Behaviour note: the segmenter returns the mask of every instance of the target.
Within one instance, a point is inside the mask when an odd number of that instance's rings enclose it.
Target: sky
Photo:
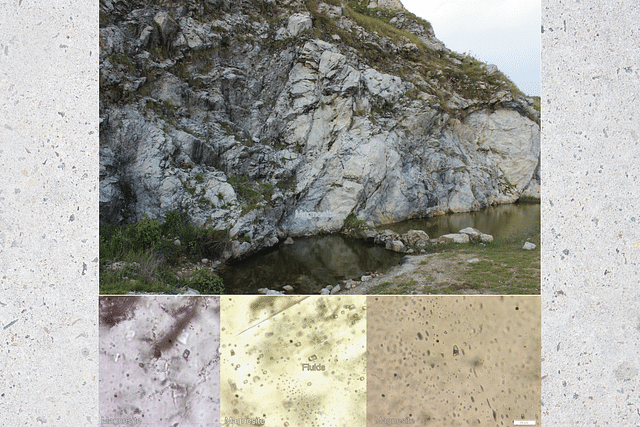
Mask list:
[[[499,70],[512,80],[522,92],[530,96],[540,96],[540,68],[541,0],[400,0],[405,8],[416,15],[430,22],[437,38],[444,43],[446,47],[455,52],[471,54],[480,61],[497,65]]]

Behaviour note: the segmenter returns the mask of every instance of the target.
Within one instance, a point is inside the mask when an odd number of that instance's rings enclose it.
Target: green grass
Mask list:
[[[427,245],[426,251],[436,254],[435,258],[420,262],[418,270],[404,274],[400,278],[377,285],[372,288],[371,293],[389,295],[418,293],[425,294],[459,294],[471,291],[483,294],[514,294],[540,295],[540,234],[538,230],[483,244],[478,243],[460,244]],[[447,272],[437,268],[429,269],[429,265],[442,262],[444,260],[448,263]],[[536,244],[536,249],[529,251],[521,249],[526,241]],[[481,261],[470,264],[464,260],[477,256]],[[435,276],[445,274],[444,278]]]
[[[239,242],[246,242],[250,243],[251,242],[251,238],[250,235],[245,235],[239,238],[238,239]]]
[[[294,190],[296,186],[296,181],[295,174],[287,179],[280,181],[276,183],[276,187],[285,192]]]
[[[416,284],[416,280],[412,280],[408,282],[402,282],[397,285],[398,289],[398,294],[409,294],[414,288]]]
[[[212,259],[217,258],[230,244],[229,230],[219,230],[208,228],[197,227],[188,222],[186,214],[179,211],[167,212],[163,224],[147,217],[137,224],[115,225],[100,225],[100,237],[99,256],[100,272],[99,285],[101,294],[122,294],[130,291],[175,293],[181,287],[188,286],[205,293],[213,293],[218,288],[223,289],[223,285],[217,276],[199,276],[197,281],[178,278],[175,272],[186,262],[196,262],[206,257]],[[105,268],[117,261],[130,263],[118,271]],[[176,239],[180,240],[181,245],[173,244]]]
[[[394,16],[387,11],[382,9],[376,9],[372,10],[357,4],[359,2],[353,1],[349,1],[345,9],[346,15],[352,19],[360,26],[370,33],[376,32],[382,36],[390,38],[394,44],[399,44],[406,38],[418,46],[424,46],[419,37],[412,33],[400,29],[387,22]],[[373,15],[380,12],[381,16]]]
[[[379,284],[375,286],[371,289],[371,294],[382,295],[405,295],[409,294],[416,289],[417,282],[415,280],[411,280],[407,282],[403,282],[396,284],[390,282],[386,282]]]
[[[541,111],[540,100],[540,96],[532,96],[529,98],[532,98],[534,102],[533,103],[533,107],[539,114]]]
[[[482,260],[469,265],[459,274],[459,278],[468,289],[485,289],[495,293],[508,294],[539,294],[540,290],[540,235],[539,231],[497,240],[484,246],[476,244],[472,244],[469,248],[461,249],[461,253],[472,253]],[[536,244],[536,249],[529,251],[521,248],[526,241]]]
[[[114,21],[113,15],[102,11],[100,11],[99,14],[99,27],[102,28],[106,27],[113,23]]]
[[[468,287],[476,289],[489,289],[494,292],[505,294],[536,294],[540,292],[540,259],[539,240],[536,245],[536,249],[529,251],[521,249],[525,241],[520,241],[514,244],[502,244],[488,246],[486,250],[477,251],[481,261],[470,265],[460,276]]]
[[[274,187],[272,184],[268,183],[259,183],[261,190],[262,195],[267,202],[271,201],[271,199],[274,193]]]
[[[226,180],[234,189],[236,193],[244,202],[241,214],[243,215],[262,206],[262,202],[270,202],[276,188],[271,183],[256,182],[252,182],[245,176],[231,176]]]
[[[374,286],[371,290],[371,294],[382,295],[392,295],[396,293],[391,290],[395,286],[390,282],[385,282]]]
[[[128,278],[120,273],[116,272],[102,270],[100,273],[100,294],[104,295],[115,294],[125,294],[129,292],[142,292],[165,293],[169,293],[168,287],[158,282],[150,283],[141,282],[134,277]]]

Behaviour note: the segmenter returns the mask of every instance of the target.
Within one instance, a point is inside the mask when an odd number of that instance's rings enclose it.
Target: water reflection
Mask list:
[[[335,285],[346,279],[358,278],[368,272],[376,271],[383,272],[394,266],[403,255],[339,235],[329,235],[295,239],[295,244],[290,246],[281,245],[276,249],[269,252],[257,255],[227,268],[220,273],[229,294],[257,294],[259,287],[280,290],[286,285],[292,285],[298,294],[314,294],[327,285]],[[498,239],[536,230],[540,228],[540,204],[513,204],[491,207],[478,212],[455,214],[407,221],[380,227],[404,233],[411,229],[424,230],[432,239],[448,233],[455,233],[466,227],[473,227]]]
[[[277,250],[250,258],[238,264],[229,267],[221,273],[227,292],[235,294],[255,294],[259,288],[281,289],[285,285],[293,285],[296,293],[303,294],[316,293],[326,285],[336,285],[342,280],[359,277],[370,271],[383,271],[395,265],[402,255],[386,250],[381,247],[363,244],[360,240],[351,239],[340,235],[329,235],[295,239],[294,245],[287,246],[281,245]]]
[[[497,239],[505,238],[540,228],[540,204],[532,203],[520,203],[516,204],[502,205],[487,208],[477,212],[452,214],[421,219],[417,219],[381,226],[380,228],[392,230],[402,234],[412,229],[425,231],[432,238],[436,238],[444,234],[455,233],[466,227],[473,227],[484,233],[493,235]]]

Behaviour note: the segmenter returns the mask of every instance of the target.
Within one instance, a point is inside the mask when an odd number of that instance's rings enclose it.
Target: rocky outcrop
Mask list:
[[[387,249],[395,252],[412,254],[423,249],[428,245],[435,244],[460,243],[461,244],[472,242],[488,243],[493,241],[493,236],[483,233],[478,230],[470,227],[461,230],[457,233],[446,234],[434,239],[430,239],[426,232],[419,230],[411,230],[401,235],[390,230],[385,230],[377,231],[369,230],[372,234],[365,234],[357,232],[350,232],[355,237],[360,237],[367,241],[383,246]]]
[[[402,3],[398,0],[369,0],[367,7],[370,8],[380,8],[392,10],[400,9],[404,9]]]
[[[523,195],[539,197],[540,130],[538,113],[533,109],[531,100],[505,89],[508,85],[484,66],[446,49],[435,37],[429,24],[410,15],[398,1],[377,1],[370,18],[385,11],[385,22],[375,32],[358,11],[320,2],[312,11],[301,1],[272,2],[260,0],[233,2],[214,1],[162,7],[137,0],[101,1],[100,58],[100,223],[116,224],[141,221],[145,214],[160,219],[170,210],[185,210],[199,225],[228,230],[233,243],[225,250],[225,258],[240,258],[292,236],[340,231],[349,213],[373,225],[445,213],[477,210],[490,205],[513,202]],[[407,35],[399,38],[397,31],[384,33],[384,25],[392,25]],[[474,75],[464,72],[474,66]]]

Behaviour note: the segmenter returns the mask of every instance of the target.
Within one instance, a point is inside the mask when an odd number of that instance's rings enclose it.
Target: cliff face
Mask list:
[[[184,2],[128,0],[100,0],[100,221],[113,224],[138,221],[147,214],[160,220],[168,210],[185,210],[198,223],[218,229],[229,228],[232,242],[225,256],[238,258],[274,244],[286,236],[339,231],[350,212],[369,223],[386,223],[441,213],[477,210],[491,204],[514,202],[523,195],[539,197],[540,119],[531,99],[525,97],[493,67],[450,51],[436,38],[429,24],[404,10],[398,0],[359,1],[263,0]]]

